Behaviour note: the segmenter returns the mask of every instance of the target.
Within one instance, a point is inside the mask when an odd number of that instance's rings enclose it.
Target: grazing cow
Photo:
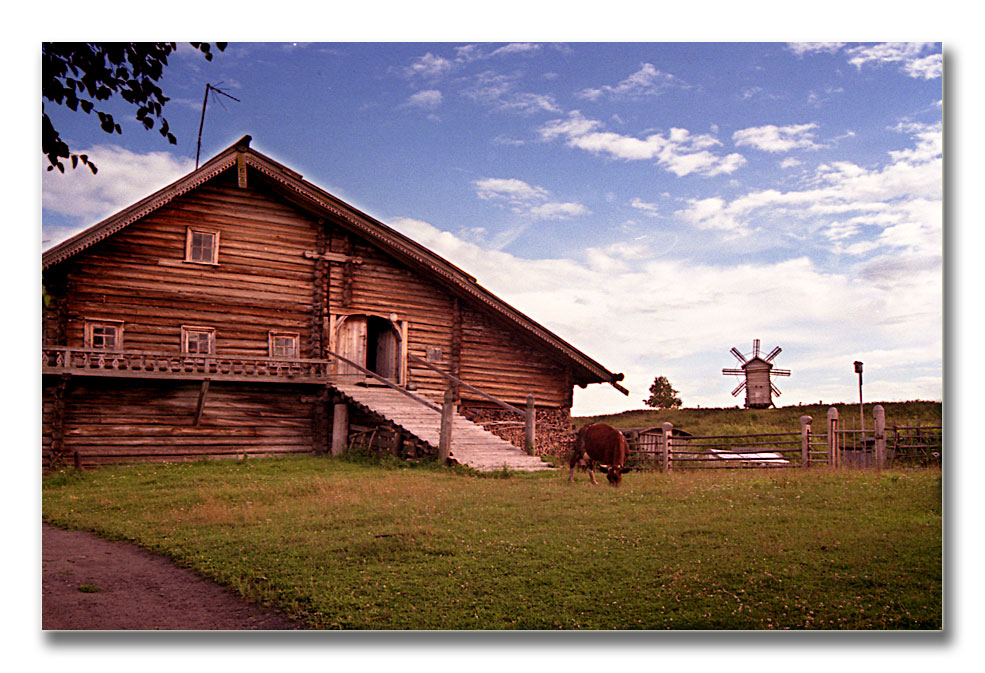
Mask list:
[[[569,462],[569,483],[573,481],[575,467],[580,463],[587,465],[592,485],[597,484],[594,476],[593,467],[596,463],[607,466],[607,478],[611,486],[619,486],[623,473],[629,471],[625,466],[629,456],[629,449],[627,441],[621,432],[605,424],[596,423],[585,426],[579,430],[575,438],[574,449]]]

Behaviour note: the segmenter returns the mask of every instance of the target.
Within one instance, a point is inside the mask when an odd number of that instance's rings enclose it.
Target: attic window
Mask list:
[[[186,254],[185,261],[195,263],[217,265],[218,261],[219,235],[218,231],[192,227],[188,227],[186,237]]]
[[[182,352],[187,354],[204,355],[212,355],[215,351],[215,328],[190,326],[183,325],[181,328],[181,344]]]
[[[299,359],[299,333],[272,332],[268,335],[269,349],[269,357],[283,359]]]
[[[84,326],[84,343],[86,348],[105,350],[122,350],[123,325],[122,321],[96,320],[86,320]]]

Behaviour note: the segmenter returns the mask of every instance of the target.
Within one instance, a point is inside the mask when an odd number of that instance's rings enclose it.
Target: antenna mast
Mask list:
[[[199,166],[199,161],[202,133],[204,124],[206,109],[210,91],[213,91],[219,94],[221,94],[237,102],[241,102],[238,99],[223,91],[207,82],[204,97],[196,150],[196,170]]]

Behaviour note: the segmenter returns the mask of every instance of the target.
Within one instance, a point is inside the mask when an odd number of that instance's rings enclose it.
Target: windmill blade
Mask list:
[[[738,396],[738,394],[746,387],[746,383],[747,382],[743,381],[731,392],[732,396]]]
[[[766,362],[770,362],[783,350],[779,347],[775,347],[770,353],[766,355],[765,360]]]
[[[784,369],[775,369],[775,368],[770,371],[771,375],[778,376],[790,376],[792,371]]]
[[[753,357],[758,358],[760,353],[760,339],[754,339],[753,344]]]
[[[741,364],[746,364],[747,362],[743,354],[736,348],[732,347],[730,351],[736,358]]]
[[[770,386],[772,391],[776,396],[780,396],[782,394],[780,390],[772,383],[770,383]]]
[[[725,375],[741,375],[745,374],[744,370],[740,369],[725,368],[721,371]]]

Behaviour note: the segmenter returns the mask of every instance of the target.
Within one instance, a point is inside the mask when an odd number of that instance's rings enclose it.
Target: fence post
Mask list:
[[[673,425],[669,422],[662,423],[663,433],[663,450],[661,458],[661,471],[666,473],[670,470],[670,466],[672,447],[672,439]]]
[[[535,402],[532,394],[528,394],[526,399],[525,420],[525,448],[528,455],[535,455]]]
[[[834,407],[830,407],[827,413],[828,447],[828,463],[829,467],[835,468],[839,467],[838,434],[838,410]]]
[[[810,441],[812,417],[808,415],[800,416],[801,432],[802,466],[805,470],[809,467],[810,457]]]
[[[886,447],[885,418],[885,413],[884,408],[880,405],[875,405],[873,409],[875,436],[875,460],[876,468],[881,470],[886,468],[886,460],[887,456]]]
[[[440,427],[438,459],[441,464],[447,463],[451,451],[453,418],[455,414],[455,396],[453,388],[449,387],[445,392],[443,401]]]
[[[337,399],[334,406],[331,453],[334,456],[339,456],[345,451],[348,440],[348,408],[346,403],[342,399]]]

